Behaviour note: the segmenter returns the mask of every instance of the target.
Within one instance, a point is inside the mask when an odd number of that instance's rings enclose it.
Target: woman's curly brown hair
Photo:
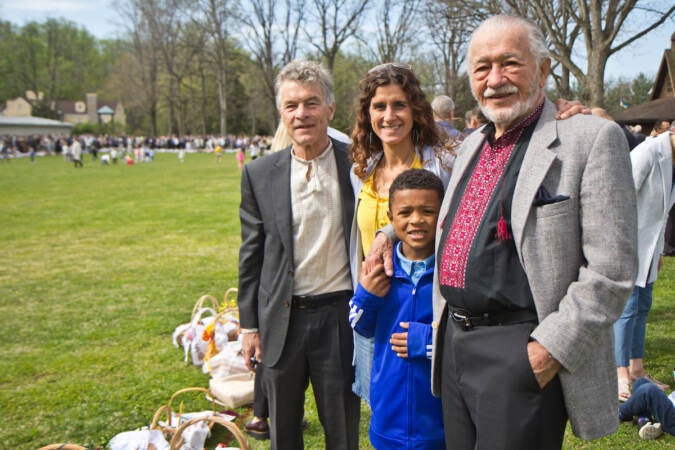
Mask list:
[[[411,70],[404,65],[393,63],[388,63],[371,69],[359,85],[360,91],[357,101],[357,107],[355,124],[351,137],[352,141],[351,154],[352,159],[355,164],[354,170],[357,176],[363,180],[367,178],[366,172],[368,161],[372,156],[382,151],[382,143],[378,136],[372,130],[369,111],[371,101],[378,87],[395,84],[401,87],[407,98],[412,109],[413,125],[412,132],[415,146],[432,146],[439,159],[443,161],[441,152],[447,152],[444,143],[447,139],[445,133],[437,128],[434,119],[432,109],[421,88],[419,80]]]

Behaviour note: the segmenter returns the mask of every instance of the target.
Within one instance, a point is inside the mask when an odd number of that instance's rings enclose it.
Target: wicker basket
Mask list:
[[[203,308],[206,301],[210,302],[210,307],[215,311],[219,311],[219,305],[217,299],[211,295],[207,294],[201,296],[196,303],[192,311],[191,320],[195,317],[199,310]]]
[[[169,441],[173,435],[174,435],[180,424],[172,424],[172,406],[175,399],[180,395],[190,392],[201,392],[205,394],[207,399],[212,399],[213,397],[206,388],[198,387],[189,387],[177,391],[172,395],[167,404],[158,408],[153,417],[150,429],[157,430],[161,430]],[[166,415],[166,425],[160,425],[159,422],[164,414]],[[215,414],[217,410],[217,405],[215,401],[211,400],[213,408],[213,413]]]
[[[239,443],[241,450],[251,450],[247,439],[241,430],[233,423],[219,416],[210,416],[212,417],[195,418],[185,422],[176,430],[170,443],[170,450],[179,450],[183,444],[182,432],[189,426],[200,421],[208,421],[211,428],[216,423],[217,423],[225,427],[232,433]]]

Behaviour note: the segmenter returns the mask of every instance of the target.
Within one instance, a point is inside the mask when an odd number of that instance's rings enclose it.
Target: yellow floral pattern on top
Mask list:
[[[389,223],[389,219],[387,215],[389,197],[380,197],[375,189],[374,178],[375,171],[373,171],[364,183],[358,197],[357,216],[357,222],[364,256],[367,255],[374,240],[376,231]],[[410,168],[421,169],[423,165],[416,154]]]

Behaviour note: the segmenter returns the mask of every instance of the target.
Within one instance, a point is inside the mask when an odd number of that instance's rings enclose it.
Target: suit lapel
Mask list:
[[[279,156],[274,164],[275,169],[273,174],[269,175],[274,178],[271,180],[270,199],[273,205],[277,219],[276,224],[282,243],[286,249],[287,254],[291,255],[291,263],[294,256],[293,247],[292,205],[290,188],[291,164],[290,147],[279,153]]]
[[[522,262],[522,254],[521,250],[523,234],[526,221],[531,211],[536,194],[557,155],[548,149],[557,141],[557,129],[555,119],[555,106],[546,99],[544,108],[526,150],[514,192],[511,208],[511,225],[515,243]]]
[[[353,219],[354,209],[354,194],[351,186],[350,175],[351,165],[347,151],[347,145],[335,140],[331,139],[333,145],[337,168],[340,191],[341,197],[343,234],[345,238],[345,243],[349,253],[349,239],[351,227]]]

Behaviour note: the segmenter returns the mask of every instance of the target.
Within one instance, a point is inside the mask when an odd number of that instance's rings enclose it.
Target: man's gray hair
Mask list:
[[[439,95],[432,100],[431,105],[433,111],[436,115],[442,119],[446,119],[450,118],[455,109],[455,105],[453,100],[449,96],[445,95]]]
[[[302,83],[318,83],[322,90],[326,101],[329,104],[334,103],[333,83],[330,73],[318,62],[306,60],[294,60],[287,64],[280,72],[276,78],[275,85],[277,109],[281,108],[279,93],[281,85],[287,81],[292,81]]]
[[[527,31],[529,44],[531,53],[534,55],[538,69],[544,59],[550,58],[550,53],[548,49],[544,35],[541,29],[537,24],[526,18],[512,15],[495,15],[482,22],[472,34],[469,43],[469,50],[467,56],[467,61],[471,64],[471,44],[475,36],[482,31],[488,31],[497,32],[510,29],[514,27],[522,27]]]

